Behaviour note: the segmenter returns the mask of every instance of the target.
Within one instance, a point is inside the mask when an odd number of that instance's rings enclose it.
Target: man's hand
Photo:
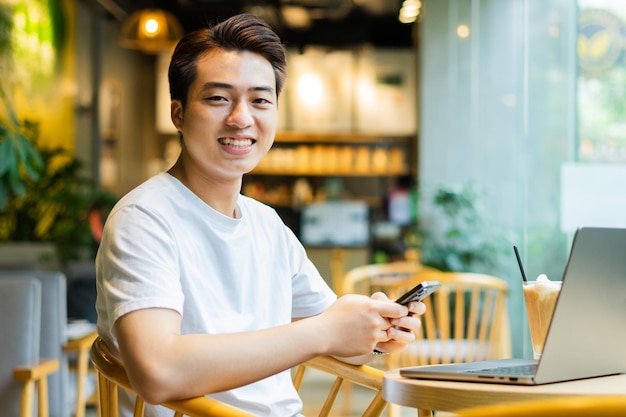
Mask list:
[[[417,316],[423,315],[426,310],[424,303],[416,301],[412,301],[407,306],[408,310],[408,314],[402,317],[386,317],[389,323],[386,333],[389,340],[378,343],[376,347],[380,351],[392,353],[393,352],[399,352],[405,349],[411,343],[416,340],[414,332],[420,328],[421,324],[421,320]],[[372,299],[394,303],[382,292],[377,292],[371,296]]]
[[[327,347],[324,353],[342,358],[370,355],[375,348],[387,352],[397,352],[405,349],[408,344],[415,340],[413,331],[418,329],[421,324],[420,318],[413,316],[423,314],[425,307],[422,302],[411,302],[406,307],[392,301],[383,293],[377,293],[369,297],[358,295],[347,295],[340,298],[322,314],[310,319],[320,321],[320,327],[324,333],[318,335],[325,339]]]

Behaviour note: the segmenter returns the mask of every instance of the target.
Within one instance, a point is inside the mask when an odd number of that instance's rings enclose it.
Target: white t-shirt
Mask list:
[[[198,333],[219,334],[250,331],[288,324],[295,317],[307,317],[321,313],[337,298],[306,255],[304,248],[272,208],[242,195],[237,198],[237,218],[225,216],[207,205],[175,178],[165,172],[150,179],[122,198],[110,213],[96,260],[98,297],[96,302],[99,335],[116,351],[117,343],[112,331],[114,322],[121,316],[135,310],[154,307],[172,309],[182,315],[182,334]],[[301,410],[302,404],[292,385],[290,372],[286,371],[247,386],[209,396],[257,415],[270,416],[296,416]],[[148,410],[146,415],[170,415],[158,413]]]

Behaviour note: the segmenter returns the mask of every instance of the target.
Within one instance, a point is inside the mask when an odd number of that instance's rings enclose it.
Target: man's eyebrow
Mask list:
[[[217,88],[232,89],[235,87],[231,84],[220,82],[207,82],[203,85],[203,89]]]
[[[233,89],[236,87],[233,85],[228,83],[218,82],[208,82],[203,85],[203,89],[219,88],[228,89]],[[272,93],[274,92],[274,88],[270,86],[255,86],[248,89],[251,91],[264,91]]]
[[[265,91],[267,92],[274,93],[274,88],[273,88],[269,86],[259,86],[251,88],[251,90],[256,91]]]

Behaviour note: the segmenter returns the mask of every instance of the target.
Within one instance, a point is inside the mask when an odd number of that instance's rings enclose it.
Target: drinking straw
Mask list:
[[[520,270],[522,278],[524,282],[527,282],[527,280],[522,263],[517,247],[514,245],[513,247],[517,260]]]

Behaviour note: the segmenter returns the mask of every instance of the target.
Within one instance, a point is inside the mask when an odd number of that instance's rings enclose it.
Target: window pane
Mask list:
[[[590,0],[579,0],[578,63],[579,67],[578,86],[578,119],[579,133],[578,160],[582,162],[626,162],[626,62],[625,58],[626,38],[626,2]]]

